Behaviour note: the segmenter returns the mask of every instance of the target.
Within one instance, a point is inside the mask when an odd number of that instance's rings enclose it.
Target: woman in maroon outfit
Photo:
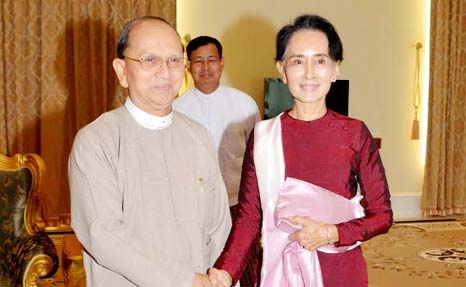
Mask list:
[[[284,240],[296,241],[309,252],[330,244],[337,246],[349,246],[387,232],[392,224],[392,214],[389,191],[382,162],[377,148],[369,131],[363,122],[340,115],[326,108],[325,97],[339,73],[339,65],[343,58],[342,43],[332,24],[322,17],[314,15],[304,15],[295,19],[294,23],[283,27],[277,35],[276,52],[276,66],[294,98],[294,105],[292,109],[268,121],[275,121],[279,134],[274,140],[281,142],[282,151],[277,151],[278,158],[282,159],[284,167],[284,177],[291,177],[317,185],[350,200],[356,195],[358,183],[364,197],[361,203],[365,211],[364,217],[337,224],[326,224],[299,215],[289,219],[303,228],[288,236]],[[259,122],[249,141],[244,161],[239,199],[239,214],[235,222],[224,250],[209,274],[213,286],[229,286],[237,282],[246,265],[248,257],[262,234],[261,242],[264,248],[263,265],[261,273],[261,286],[268,287],[292,286],[284,280],[282,258],[272,256],[277,246],[270,246],[270,238],[280,231],[270,224],[277,195],[270,196],[271,191],[264,187],[267,183],[283,176],[279,173],[274,176],[266,175],[280,164],[280,160],[270,160],[269,153],[274,158],[274,150],[269,148],[265,157],[264,151],[270,143],[272,131],[263,128],[267,121]],[[336,287],[367,286],[367,270],[360,246],[342,253],[326,253],[317,251],[321,272],[321,281],[325,287]],[[268,138],[264,145],[262,138]]]

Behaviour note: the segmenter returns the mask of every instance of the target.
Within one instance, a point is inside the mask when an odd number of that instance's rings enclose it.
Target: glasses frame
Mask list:
[[[165,58],[157,56],[143,57],[139,59],[130,57],[124,56],[124,60],[125,59],[133,61],[138,62],[143,70],[151,72],[151,71],[155,71],[162,68],[164,65],[170,70],[175,70],[183,68],[184,69],[186,65],[186,58],[182,57],[173,56],[171,57]],[[149,58],[156,59],[158,59],[157,60],[154,66],[149,68],[145,67],[145,63],[149,62]],[[178,66],[171,66],[169,61],[174,59],[181,60],[181,64]]]

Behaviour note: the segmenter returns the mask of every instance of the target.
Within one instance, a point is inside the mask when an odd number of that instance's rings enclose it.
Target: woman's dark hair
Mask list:
[[[143,17],[137,18],[130,21],[125,24],[120,33],[117,42],[117,57],[121,59],[124,59],[124,52],[128,46],[129,36],[130,33],[132,29],[136,24],[147,21],[160,21],[165,23],[172,27],[171,24],[164,19],[159,17],[153,16],[145,16]]]
[[[328,52],[331,59],[336,62],[341,62],[343,59],[343,47],[340,38],[333,25],[326,19],[317,15],[302,15],[297,17],[292,24],[282,27],[278,33],[276,39],[276,61],[282,61],[289,41],[293,34],[304,29],[316,30],[324,33],[327,37],[329,43]]]

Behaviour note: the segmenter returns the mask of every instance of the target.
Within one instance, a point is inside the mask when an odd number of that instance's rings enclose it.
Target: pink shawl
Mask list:
[[[288,218],[297,215],[307,217],[314,220],[329,224],[336,224],[364,216],[364,210],[360,203],[362,196],[358,195],[350,200],[328,190],[307,182],[292,178],[286,178],[285,182],[280,191],[275,207],[274,217],[277,228],[288,233],[292,233],[302,228],[288,221]],[[300,247],[296,241],[288,243],[283,252],[283,267],[289,286],[297,287],[322,286],[322,276],[316,251],[309,251]],[[321,247],[317,250],[328,253],[338,253],[353,249],[362,243],[358,242],[351,246],[336,247],[332,245]]]

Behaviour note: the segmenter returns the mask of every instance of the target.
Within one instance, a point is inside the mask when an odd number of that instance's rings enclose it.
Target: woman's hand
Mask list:
[[[232,280],[231,276],[227,271],[214,268],[210,268],[208,274],[209,279],[213,286],[218,287],[230,287],[232,284]]]
[[[299,216],[295,216],[288,219],[293,223],[298,224],[303,226],[302,228],[289,236],[289,239],[293,241],[297,241],[302,247],[308,250],[313,251],[322,246],[329,245],[334,243],[338,241],[338,231],[335,225],[331,225],[309,219],[309,218]]]

